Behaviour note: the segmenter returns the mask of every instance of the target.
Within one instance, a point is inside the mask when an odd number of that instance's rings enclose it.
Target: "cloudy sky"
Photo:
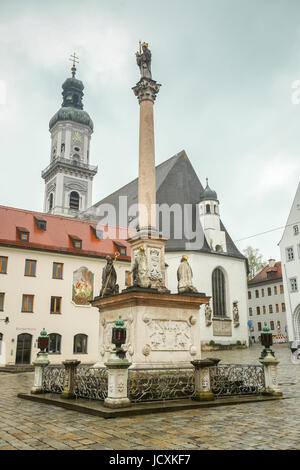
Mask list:
[[[163,85],[155,105],[156,161],[160,162],[185,149],[203,185],[207,175],[211,187],[218,192],[222,219],[233,239],[238,240],[285,225],[299,180],[300,160],[300,107],[297,90],[292,88],[300,78],[300,1],[296,0],[154,0],[147,2],[132,0],[65,0],[39,1],[0,1],[0,107],[1,169],[0,204],[32,210],[42,210],[44,186],[40,171],[50,163],[50,147],[49,120],[61,105],[61,84],[70,74],[69,55],[75,51],[80,59],[77,76],[85,85],[84,104],[95,124],[91,150],[91,163],[100,165],[94,181],[93,201],[97,201],[137,176],[138,140],[138,103],[131,90],[140,77],[134,56],[139,40],[147,41],[152,52],[152,76]],[[261,250],[265,259],[279,256],[278,244],[283,230],[279,230],[236,243],[241,250],[249,244]]]

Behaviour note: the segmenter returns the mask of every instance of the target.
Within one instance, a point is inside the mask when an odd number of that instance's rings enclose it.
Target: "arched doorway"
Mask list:
[[[300,340],[300,306],[299,304],[295,310],[293,317],[295,340]]]
[[[32,335],[25,333],[23,334],[18,335],[17,340],[16,362],[16,364],[30,364],[31,354],[32,339]]]

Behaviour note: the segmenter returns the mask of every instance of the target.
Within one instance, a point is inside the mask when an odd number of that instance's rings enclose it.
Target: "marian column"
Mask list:
[[[151,66],[151,53],[146,42],[140,45],[140,51],[136,53],[137,63],[140,69],[141,79],[136,85],[133,90],[138,99],[140,107],[139,152],[138,205],[139,203],[139,221],[137,235],[130,240],[132,248],[132,261],[133,281],[134,287],[150,288],[157,288],[160,290],[165,290],[165,257],[164,251],[165,239],[160,236],[156,225],[156,188],[155,165],[154,127],[153,108],[154,102],[159,91],[161,85],[152,79]]]

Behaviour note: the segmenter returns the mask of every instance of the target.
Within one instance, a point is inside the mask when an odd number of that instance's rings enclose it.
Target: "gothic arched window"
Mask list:
[[[74,191],[73,190],[70,194],[70,201],[69,205],[70,209],[77,210],[79,209],[79,196],[78,192]]]
[[[216,268],[212,274],[212,285],[213,307],[213,312],[215,316],[221,316],[226,317],[226,287],[225,278],[224,274],[220,268]]]
[[[74,336],[74,346],[73,350],[74,354],[79,354],[77,353],[83,354],[87,354],[87,339],[88,339],[87,335],[83,334],[78,334]]]

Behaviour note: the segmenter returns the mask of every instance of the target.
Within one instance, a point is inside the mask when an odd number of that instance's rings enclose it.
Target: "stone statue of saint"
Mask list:
[[[233,320],[235,324],[239,324],[239,316],[238,301],[234,301],[233,304]]]
[[[192,283],[192,279],[193,275],[192,270],[188,262],[188,257],[185,255],[183,255],[181,261],[181,262],[177,271],[178,289],[179,294],[180,293],[196,293],[198,292],[196,288],[194,287]]]
[[[119,293],[119,287],[117,283],[117,276],[116,271],[113,264],[113,259],[109,256],[107,256],[106,259],[107,263],[102,272],[102,287],[100,293],[100,297],[113,295]]]
[[[212,310],[209,303],[205,305],[205,316],[206,326],[210,326],[212,322]]]
[[[141,78],[145,78],[152,79],[151,68],[151,53],[149,49],[148,48],[148,44],[144,42],[142,45],[142,53],[141,51],[136,53],[136,56],[137,64],[140,68]]]
[[[135,258],[135,260],[132,272],[133,274],[133,285],[136,287],[147,288],[151,287],[151,283],[149,279],[148,264],[147,257],[146,255],[144,246],[141,246]]]

